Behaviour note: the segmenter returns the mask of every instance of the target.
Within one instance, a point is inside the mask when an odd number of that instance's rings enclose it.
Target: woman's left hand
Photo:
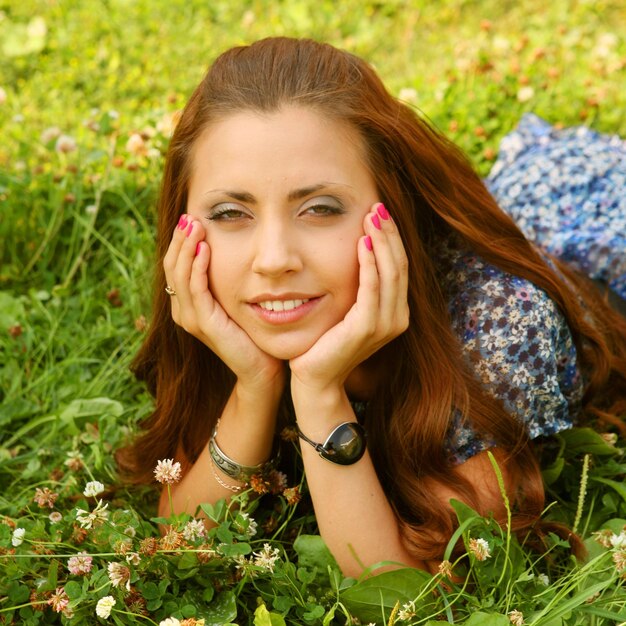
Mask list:
[[[308,391],[316,393],[331,388],[342,388],[349,375],[356,367],[383,346],[406,330],[409,320],[409,311],[407,299],[408,279],[408,260],[397,227],[382,204],[376,203],[364,219],[364,236],[358,240],[359,284],[356,301],[343,320],[323,334],[307,352],[291,360],[292,388],[296,385],[304,386]]]

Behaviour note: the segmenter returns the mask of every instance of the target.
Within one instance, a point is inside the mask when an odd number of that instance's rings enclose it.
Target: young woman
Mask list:
[[[134,366],[156,397],[156,407],[142,435],[122,459],[138,480],[150,480],[157,460],[175,456],[184,466],[184,479],[173,487],[173,509],[194,514],[199,504],[231,496],[274,458],[278,434],[286,422],[297,425],[305,474],[321,534],[346,574],[358,575],[364,566],[387,560],[431,570],[454,530],[451,497],[502,520],[505,510],[487,450],[495,455],[515,509],[514,526],[520,532],[536,524],[543,507],[543,486],[531,439],[570,427],[589,413],[613,418],[626,396],[626,324],[577,275],[538,251],[499,207],[461,153],[407,107],[390,96],[368,63],[333,47],[308,40],[275,38],[227,51],[217,59],[187,104],[170,144],[159,207],[157,284],[151,328]],[[169,503],[162,497],[161,512],[169,515]]]

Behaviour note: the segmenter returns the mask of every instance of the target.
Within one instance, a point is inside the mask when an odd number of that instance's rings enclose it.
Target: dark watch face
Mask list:
[[[362,426],[357,423],[344,423],[339,426],[332,432],[319,450],[319,454],[324,458],[334,463],[342,465],[349,465],[358,461],[363,455],[366,449],[365,436],[365,432]]]

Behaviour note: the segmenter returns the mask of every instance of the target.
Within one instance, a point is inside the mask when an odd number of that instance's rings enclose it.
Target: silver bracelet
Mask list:
[[[271,459],[266,462],[251,466],[242,465],[227,456],[219,447],[215,439],[219,423],[219,419],[208,444],[208,449],[213,463],[227,476],[237,481],[244,483],[248,483],[252,477],[257,474],[261,474],[274,466],[275,459]]]

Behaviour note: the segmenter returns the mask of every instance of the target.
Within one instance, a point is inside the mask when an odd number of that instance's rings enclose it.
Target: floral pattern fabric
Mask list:
[[[563,316],[547,294],[528,280],[514,276],[482,260],[474,254],[446,249],[443,263],[448,268],[441,283],[448,296],[449,310],[453,329],[461,340],[464,355],[486,390],[502,402],[509,413],[518,417],[526,426],[531,438],[553,434],[572,427],[581,405],[583,382],[577,363],[577,354],[570,331]],[[477,453],[493,446],[494,442],[479,435],[457,413],[450,434],[448,446],[453,461],[461,463]]]
[[[557,129],[533,114],[526,114],[515,130],[503,138],[497,160],[486,180],[486,184],[501,206],[515,221],[528,238],[541,248],[592,278],[604,282],[622,299],[626,299],[626,140],[619,137],[600,134],[586,127]]]
[[[533,114],[526,114],[515,129],[502,140],[498,158],[485,182],[501,207],[513,218],[524,233],[539,249],[556,257],[592,278],[606,283],[621,298],[626,299],[626,141],[616,136],[603,135],[584,127],[557,129]],[[563,317],[546,293],[528,281],[506,273],[470,253],[448,250],[443,254],[448,268],[442,281],[449,297],[449,309],[453,326],[463,345],[464,354],[487,391],[502,401],[507,410],[525,424],[531,438],[547,435],[572,427],[580,410],[584,383],[577,364],[576,351],[569,329]],[[495,443],[479,435],[457,415],[452,426],[449,441],[449,451],[455,462],[462,462]]]

